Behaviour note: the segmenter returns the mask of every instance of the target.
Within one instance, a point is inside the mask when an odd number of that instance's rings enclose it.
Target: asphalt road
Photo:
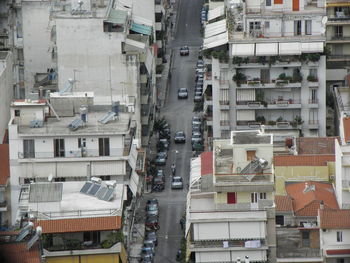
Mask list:
[[[160,215],[160,230],[158,230],[158,246],[156,250],[155,263],[176,262],[176,255],[177,251],[180,247],[181,238],[184,236],[179,223],[180,219],[185,212],[186,203],[187,187],[190,171],[190,161],[192,157],[191,144],[191,120],[194,115],[193,110],[194,106],[193,99],[193,95],[195,79],[195,67],[197,60],[198,50],[203,41],[200,32],[200,14],[203,4],[202,0],[178,0],[178,13],[175,37],[170,46],[174,51],[171,73],[172,77],[164,107],[161,110],[161,115],[165,117],[170,124],[172,136],[171,145],[168,155],[167,163],[165,167],[166,175],[166,187],[163,192],[146,194],[144,199],[155,198],[159,199]],[[172,163],[176,163],[176,175],[182,176],[184,181],[184,190],[172,190],[170,186],[171,178],[171,171],[170,167]],[[173,140],[174,133],[179,130],[185,131],[186,137],[186,144],[175,144]],[[178,100],[177,95],[177,90],[181,87],[185,87],[189,90],[189,95],[188,99]],[[190,55],[181,57],[179,53],[179,47],[186,44],[190,49]]]

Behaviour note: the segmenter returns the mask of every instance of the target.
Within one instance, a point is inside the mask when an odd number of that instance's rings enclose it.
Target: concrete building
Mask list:
[[[320,243],[322,252],[325,259],[323,262],[331,263],[335,263],[342,262],[346,263],[350,262],[350,224],[349,220],[350,216],[350,210],[337,210],[333,211],[321,209],[318,212],[318,221],[320,228]]]
[[[10,177],[9,151],[9,145],[7,144],[0,144],[0,228],[2,231],[7,229],[10,225],[11,220],[10,215],[11,215],[10,210],[8,205],[10,201],[10,189],[9,185]]]
[[[186,232],[188,255],[194,262],[237,262],[238,258],[243,259],[247,256],[250,261],[269,262],[276,262],[276,255],[274,194],[273,190],[274,186],[272,136],[258,131],[246,131],[242,132],[232,132],[230,140],[214,140],[214,152],[205,152],[196,159],[192,160],[191,166],[190,187],[187,199],[186,224]]]
[[[263,123],[267,131],[274,133],[274,141],[283,141],[286,136],[326,136],[326,81],[325,76],[326,60],[323,54],[325,39],[325,27],[323,18],[327,15],[323,1],[298,1],[286,0],[266,1],[262,2],[252,1],[228,1],[222,2],[227,12],[221,13],[218,7],[211,9],[209,4],[208,16],[209,20],[205,27],[203,47],[207,65],[207,70],[204,83],[205,98],[204,109],[209,118],[207,122],[209,137],[218,138],[228,138],[231,130],[243,130],[259,128]]]
[[[139,175],[143,170],[145,154],[141,151],[139,142],[134,137],[136,125],[131,119],[132,114],[115,105],[114,109],[93,105],[93,92],[81,93],[77,92],[68,94],[50,93],[50,100],[41,99],[37,100],[15,100],[11,106],[11,119],[9,123],[9,142],[10,146],[11,198],[12,223],[15,223],[18,200],[20,193],[20,186],[32,182],[46,182],[50,179],[56,182],[65,181],[84,181],[91,177],[98,177],[104,180],[115,180],[128,184],[128,200],[140,193]]]
[[[91,178],[92,182],[57,182],[35,183],[28,185],[22,185],[19,200],[20,211],[18,220],[25,224],[29,220],[33,222],[35,227],[41,226],[42,231],[41,236],[43,255],[47,263],[56,262],[81,262],[112,263],[127,262],[125,249],[123,245],[122,220],[123,203],[126,198],[126,186],[122,183],[117,185],[116,181],[99,181]]]
[[[291,182],[302,182],[310,180],[314,181],[327,182],[335,179],[335,143],[336,137],[310,138],[312,137],[299,137],[301,138],[289,139],[286,140],[287,148],[290,151],[286,154],[285,152],[281,153],[274,153],[274,160],[275,182],[275,191],[276,195],[286,195],[285,186]]]
[[[5,138],[4,137],[6,133],[8,122],[10,118],[10,112],[9,110],[10,104],[14,97],[13,80],[13,58],[11,52],[7,52],[1,51],[0,54],[0,96],[1,100],[0,109],[0,143],[2,143]]]
[[[320,230],[317,218],[319,209],[323,209],[326,211],[338,211],[338,205],[332,184],[319,182],[307,181],[308,182],[291,183],[286,186],[287,196],[275,196],[276,210],[277,256],[277,262],[312,262],[319,263],[324,262],[322,253],[320,251],[322,244],[320,241]]]

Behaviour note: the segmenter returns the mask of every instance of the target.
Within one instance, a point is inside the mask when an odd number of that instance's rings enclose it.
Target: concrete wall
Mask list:
[[[348,249],[350,245],[350,230],[348,229],[328,229],[325,231],[320,230],[321,247],[323,250],[330,249]],[[341,242],[337,242],[337,233],[338,231],[342,232],[342,237],[343,241]]]
[[[251,201],[251,192],[237,192],[236,195],[237,203],[250,203]],[[216,193],[215,198],[215,203],[221,203],[226,204],[227,202],[227,193]],[[266,198],[267,200],[271,200],[273,198],[273,194],[271,193],[266,193]]]
[[[24,69],[26,94],[32,89],[34,82],[34,77],[36,73],[46,73],[48,68],[52,67],[50,46],[52,46],[50,37],[51,35],[51,28],[49,19],[51,2],[46,0],[47,1],[23,1],[22,4],[23,32]]]
[[[11,101],[13,98],[13,70],[12,53],[8,52],[2,54],[7,54],[5,58],[0,60],[0,96],[1,100],[0,109],[0,142],[1,144],[10,118],[10,111],[9,109]]]

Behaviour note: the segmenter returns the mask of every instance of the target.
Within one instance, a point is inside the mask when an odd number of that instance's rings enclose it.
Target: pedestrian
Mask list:
[[[184,230],[185,221],[184,218],[181,218],[180,221],[181,230]]]

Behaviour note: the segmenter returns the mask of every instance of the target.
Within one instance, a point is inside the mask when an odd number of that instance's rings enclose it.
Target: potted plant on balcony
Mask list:
[[[282,85],[290,83],[288,82],[293,78],[289,76],[288,76],[284,73],[281,73],[277,79],[276,81],[276,85]]]
[[[232,80],[236,82],[236,83],[239,88],[241,84],[247,80],[247,79],[246,75],[240,72],[238,72],[233,76]]]
[[[312,75],[309,75],[307,78],[308,81],[311,82],[317,82],[318,80],[318,78]]]
[[[109,248],[113,246],[115,244],[121,242],[123,242],[123,235],[122,231],[118,231],[116,232],[112,232],[107,235],[107,239],[104,240],[101,244],[102,248]]]
[[[256,122],[260,122],[261,124],[265,124],[266,121],[264,116],[257,116],[256,118]]]
[[[268,125],[272,126],[276,125],[276,122],[272,120],[270,120],[269,122],[268,120]]]
[[[266,61],[266,57],[265,56],[261,56],[259,57],[258,58],[258,63],[263,64],[261,65],[265,65]]]
[[[300,71],[299,70],[293,74],[292,82],[294,83],[301,82],[302,80],[302,75]]]
[[[229,57],[226,50],[220,50],[218,53],[218,58],[221,64],[222,63],[228,63]]]
[[[298,114],[294,119],[294,121],[296,121],[298,125],[300,125],[304,122],[300,116]]]
[[[320,57],[320,54],[318,53],[311,53],[309,54],[308,55],[308,60],[312,62],[316,62],[319,61]]]
[[[241,57],[234,57],[232,58],[232,62],[235,66],[236,65],[240,66],[243,61],[243,58]]]
[[[280,118],[279,116],[276,120],[276,124],[278,122],[283,122],[283,119],[281,115]]]
[[[277,60],[277,57],[275,56],[270,56],[269,59],[269,65],[271,68],[271,65],[275,64]]]

